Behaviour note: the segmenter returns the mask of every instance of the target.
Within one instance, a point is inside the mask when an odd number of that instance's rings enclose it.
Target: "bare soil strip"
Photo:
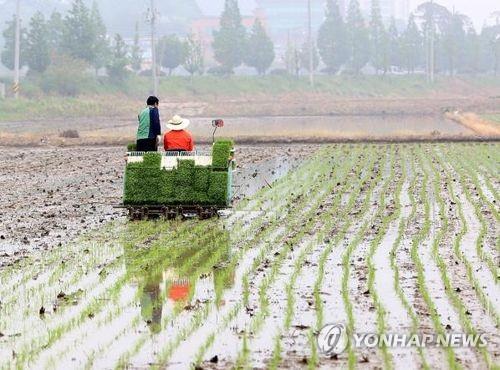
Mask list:
[[[489,121],[483,119],[473,113],[465,113],[456,112],[452,113],[447,113],[446,116],[450,119],[466,127],[474,132],[479,136],[495,138],[497,139],[500,138],[500,129],[499,125]]]

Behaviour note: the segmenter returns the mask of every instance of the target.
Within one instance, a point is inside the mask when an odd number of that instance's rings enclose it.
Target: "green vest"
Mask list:
[[[149,137],[150,129],[150,109],[151,108],[147,107],[142,111],[141,111],[138,117],[139,119],[139,123],[137,135],[137,140],[146,139],[150,138]]]

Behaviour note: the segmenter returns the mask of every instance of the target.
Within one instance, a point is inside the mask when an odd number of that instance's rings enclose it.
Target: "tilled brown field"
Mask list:
[[[249,190],[228,218],[218,220],[126,223],[121,218],[49,252],[32,251],[29,257],[0,270],[0,368],[230,368],[494,368],[500,364],[500,313],[498,207],[500,144],[346,144],[323,147],[297,168],[257,192],[251,187],[252,179],[262,179],[251,160],[241,164],[248,171],[240,177]],[[358,346],[351,339],[343,352],[324,354],[316,337],[328,323],[344,324],[348,333],[446,335],[457,333],[486,336],[485,346],[411,346],[404,348],[386,345]],[[287,172],[282,161],[269,172],[277,177]],[[314,148],[291,149],[301,159]],[[119,180],[117,184],[110,197],[119,197]],[[281,156],[290,149],[277,148]],[[117,166],[124,159],[115,158]]]

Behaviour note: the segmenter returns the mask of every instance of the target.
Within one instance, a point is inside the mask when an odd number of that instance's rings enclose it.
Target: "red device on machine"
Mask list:
[[[224,121],[221,119],[217,119],[212,121],[212,126],[214,127],[213,136],[213,144],[215,141],[215,134],[218,128],[220,128],[224,127]]]

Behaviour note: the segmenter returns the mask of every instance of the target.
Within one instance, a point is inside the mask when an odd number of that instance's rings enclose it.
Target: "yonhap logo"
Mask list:
[[[348,339],[347,330],[344,324],[326,324],[319,333],[317,337],[317,342],[319,350],[325,355],[332,355],[339,354],[343,353],[346,349],[348,345]]]
[[[338,355],[344,352],[347,348],[349,344],[354,348],[382,348],[386,347],[395,348],[395,347],[406,348],[417,347],[415,348],[436,347],[458,348],[469,347],[484,348],[488,342],[487,337],[485,333],[476,334],[456,333],[427,334],[411,333],[353,333],[349,335],[345,324],[326,324],[317,335],[317,342],[318,348],[323,355],[327,356]]]

